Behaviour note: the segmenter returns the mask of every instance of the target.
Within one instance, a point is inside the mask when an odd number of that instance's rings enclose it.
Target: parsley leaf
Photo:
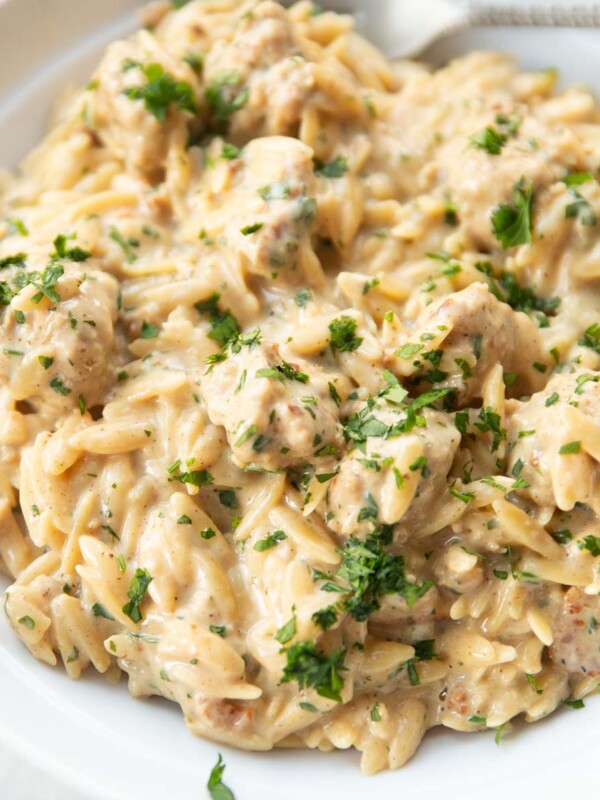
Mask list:
[[[591,205],[580,193],[573,189],[570,190],[574,200],[565,207],[565,218],[578,218],[582,225],[592,227],[596,225],[597,219],[594,209]]]
[[[527,183],[523,177],[519,182],[514,185],[513,190],[514,205],[502,204],[494,209],[491,217],[494,234],[504,249],[527,243],[532,243],[532,183]]]
[[[248,101],[250,94],[248,87],[238,90],[241,78],[236,72],[227,72],[214,79],[207,87],[205,91],[205,99],[212,113],[213,121],[211,127],[211,132],[223,134],[227,132],[231,115],[243,107]]]
[[[211,771],[207,785],[208,792],[212,800],[236,800],[230,788],[223,784],[222,779],[226,766],[222,759],[222,755],[219,753],[217,763]]]
[[[431,581],[425,581],[421,586],[409,582],[405,576],[403,557],[390,554],[385,551],[379,536],[371,533],[364,542],[352,535],[341,552],[342,562],[335,576],[348,584],[351,595],[345,603],[346,608],[357,621],[364,621],[372,613],[380,608],[379,597],[391,594],[400,594],[411,609],[417,600],[427,592],[432,585]]]
[[[198,105],[191,85],[183,81],[177,81],[171,76],[165,73],[164,68],[159,63],[152,63],[145,66],[140,67],[147,81],[146,85],[129,87],[124,90],[124,94],[131,100],[143,99],[146,110],[160,122],[164,122],[170,107],[175,104],[179,109],[193,113],[198,112]]]
[[[274,638],[282,644],[286,644],[293,639],[297,631],[297,621],[295,613],[288,622],[278,629]]]
[[[237,322],[228,309],[222,313],[219,311],[218,304],[220,297],[220,293],[215,293],[206,300],[196,303],[195,306],[199,313],[208,313],[211,330],[207,337],[219,343],[222,348],[236,341],[241,333]]]
[[[142,619],[142,615],[140,611],[140,605],[153,578],[147,570],[138,568],[131,582],[128,592],[129,602],[123,606],[122,611],[135,623],[139,623]]]
[[[54,243],[55,252],[52,256],[53,260],[61,259],[70,260],[76,262],[83,262],[90,258],[92,254],[90,252],[78,247],[69,248],[67,245],[68,238],[74,238],[63,235],[60,235],[55,238]]]
[[[578,345],[586,347],[600,354],[600,323],[594,323],[586,329],[582,338],[578,341]]]
[[[281,365],[276,365],[273,367],[259,369],[256,373],[256,377],[273,378],[281,382],[285,382],[287,380],[291,380],[306,384],[309,380],[309,376],[296,370],[292,365],[287,362],[283,361]]]
[[[295,680],[301,689],[315,688],[319,695],[337,702],[343,702],[340,693],[344,685],[343,677],[340,673],[345,670],[344,663],[346,651],[339,649],[329,655],[317,650],[314,642],[308,641],[302,641],[284,650],[287,658],[287,662],[280,683],[287,683]]]
[[[279,542],[287,539],[287,535],[284,531],[278,530],[264,538],[257,541],[254,545],[253,549],[258,552],[263,552],[275,546]]]
[[[318,176],[326,178],[340,178],[347,172],[348,168],[346,156],[339,155],[329,162],[324,162],[317,158],[314,159],[315,173]]]
[[[581,550],[585,549],[594,557],[600,556],[600,538],[590,534],[590,535],[585,536],[583,540],[578,542],[578,546]]]
[[[484,150],[491,155],[499,155],[504,145],[508,140],[508,135],[501,133],[492,126],[488,126],[469,137],[469,141],[473,146]]]
[[[139,246],[139,242],[134,239],[127,239],[114,227],[110,227],[109,234],[110,238],[120,246],[128,263],[134,263],[137,259],[137,255],[134,253],[132,248]]]
[[[363,343],[363,338],[355,335],[357,327],[357,323],[354,318],[344,315],[331,321],[329,325],[329,329],[331,333],[330,346],[334,354],[337,352],[350,352],[356,350]]]

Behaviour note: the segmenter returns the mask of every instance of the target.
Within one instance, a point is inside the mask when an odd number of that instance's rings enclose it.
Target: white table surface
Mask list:
[[[5,800],[87,800],[82,794],[71,789],[29,764],[12,752],[0,746],[0,799]]]

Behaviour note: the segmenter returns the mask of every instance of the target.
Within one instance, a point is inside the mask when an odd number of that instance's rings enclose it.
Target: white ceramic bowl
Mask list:
[[[179,709],[163,700],[139,701],[129,697],[123,681],[117,688],[92,675],[72,683],[60,669],[51,669],[33,660],[0,618],[0,748],[16,753],[47,775],[46,791],[8,785],[0,793],[3,800],[43,800],[56,778],[70,786],[77,800],[189,800],[202,797],[206,780],[220,749],[227,763],[226,781],[235,791],[238,800],[359,800],[371,796],[384,798],[423,797],[432,800],[499,800],[530,797],[598,796],[597,753],[600,746],[600,702],[592,697],[581,712],[564,709],[534,726],[520,725],[496,748],[493,732],[471,736],[438,729],[430,734],[413,760],[402,771],[365,778],[359,773],[357,754],[290,751],[257,754],[235,751],[193,738],[185,729]],[[139,0],[0,0],[0,166],[13,166],[40,138],[53,99],[65,84],[86,80],[104,45],[133,28]],[[488,48],[514,51],[525,68],[559,67],[566,83],[585,83],[600,91],[600,31],[499,29],[461,33],[433,48],[428,57],[438,63],[471,49]]]

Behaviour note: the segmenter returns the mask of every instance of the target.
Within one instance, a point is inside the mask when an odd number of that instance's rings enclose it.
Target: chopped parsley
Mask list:
[[[235,72],[226,72],[214,79],[205,90],[205,98],[212,115],[211,132],[223,134],[227,132],[232,114],[244,107],[249,99],[250,93],[248,87],[240,89],[241,77]]]
[[[189,83],[176,80],[165,72],[163,67],[156,62],[140,67],[147,81],[146,86],[137,86],[127,87],[123,92],[130,100],[143,100],[146,110],[160,122],[164,122],[170,107],[174,105],[181,110],[196,114],[198,110],[197,102],[192,88]]]
[[[502,204],[494,209],[491,216],[493,232],[495,236],[501,244],[504,250],[521,244],[532,243],[532,201],[533,193],[532,184],[522,178],[513,186],[513,205]]]
[[[341,672],[345,670],[344,663],[346,651],[341,649],[336,650],[330,655],[317,650],[314,642],[308,641],[303,641],[283,650],[287,658],[287,662],[280,683],[287,683],[295,680],[301,689],[314,688],[320,696],[339,702],[343,702],[340,693],[344,685],[344,681]]]
[[[600,323],[594,323],[586,329],[582,338],[578,340],[578,345],[589,348],[600,355]]]
[[[213,483],[213,477],[209,471],[205,469],[200,470],[194,470],[181,473],[177,475],[173,475],[169,480],[192,485],[199,487]]]
[[[41,355],[37,357],[40,364],[41,364],[44,369],[45,370],[50,369],[49,368],[53,363],[55,358]]]
[[[526,677],[529,684],[534,692],[538,695],[543,694],[543,690],[538,686],[535,676],[532,674],[526,673]]]
[[[140,337],[143,339],[150,339],[158,337],[160,331],[158,327],[154,325],[149,323],[143,319],[141,328]]]
[[[591,172],[576,172],[567,174],[563,179],[563,181],[567,186],[580,185],[593,180],[593,176]]]
[[[195,307],[199,313],[208,313],[211,327],[208,337],[218,343],[223,348],[240,338],[240,330],[237,322],[229,310],[221,313],[217,304],[220,298],[220,293],[215,293],[206,300],[196,303]]]
[[[278,629],[275,635],[275,639],[282,644],[287,644],[296,636],[297,630],[297,621],[295,613],[286,624]]]
[[[425,594],[433,584],[429,580],[420,585],[406,580],[403,557],[390,554],[385,551],[381,538],[377,533],[371,533],[364,542],[352,535],[341,551],[342,562],[336,573],[335,577],[346,583],[349,596],[344,603],[345,608],[357,621],[364,621],[372,613],[380,608],[379,599],[385,595],[398,594],[403,597],[409,608],[413,607],[417,600]]]
[[[581,448],[581,441],[572,441],[561,446],[558,452],[560,455],[575,454],[579,453]]]
[[[22,617],[17,621],[29,630],[33,630],[35,627],[35,622],[31,616],[27,615]]]
[[[480,149],[484,150],[491,155],[499,155],[504,145],[508,140],[508,136],[500,132],[492,126],[486,126],[486,127],[469,137],[471,145]]]
[[[239,158],[241,154],[241,149],[234,145],[230,143],[224,142],[221,154],[222,158],[229,160],[233,160]]]
[[[576,218],[585,226],[591,227],[595,226],[597,222],[597,218],[594,210],[590,203],[576,190],[570,188],[570,192],[573,198],[573,202],[569,203],[565,208],[565,218]]]
[[[56,377],[50,381],[50,387],[58,394],[65,396],[69,395],[71,393],[71,389],[66,386],[60,378]]]
[[[307,304],[313,300],[313,296],[310,290],[306,289],[300,291],[295,294],[294,299],[296,305],[300,308],[305,308]]]
[[[562,703],[567,706],[575,710],[579,709],[584,708],[584,702],[580,698],[576,700],[563,700]]]
[[[238,505],[236,492],[232,489],[224,489],[217,492],[218,497],[221,504],[226,507],[233,510],[237,509]]]
[[[111,227],[109,233],[110,238],[120,246],[128,263],[132,264],[137,260],[137,256],[132,248],[139,247],[139,241],[135,239],[131,238],[126,239],[115,227]]]
[[[480,725],[486,725],[487,723],[487,718],[486,716],[476,715],[472,715],[468,717],[468,721],[473,724]]]
[[[122,611],[135,623],[139,623],[142,619],[140,607],[149,586],[153,578],[147,570],[138,568],[131,582],[128,592],[129,602],[123,606]]]
[[[290,189],[289,185],[283,182],[274,182],[276,183],[265,185],[257,190],[258,194],[266,201],[281,200],[287,199],[290,195]]]
[[[584,539],[578,542],[578,546],[580,550],[586,549],[594,558],[600,556],[600,538],[590,534],[584,537]],[[554,534],[555,539],[557,534]]]
[[[211,800],[235,800],[235,797],[230,788],[225,785],[222,781],[223,776],[226,766],[222,759],[222,756],[219,752],[217,764],[213,768],[211,772],[207,783],[207,787]]]
[[[252,234],[259,231],[264,227],[264,223],[260,222],[250,224],[240,229],[240,232],[245,236]]]
[[[21,268],[25,268],[26,262],[27,254],[23,253],[15,253],[17,254],[10,255],[0,259],[0,269],[4,269],[9,267],[14,266]]]
[[[312,613],[311,620],[324,631],[329,630],[337,621],[338,615],[335,606],[331,605]]]
[[[300,372],[287,362],[283,361],[282,364],[272,367],[259,369],[256,373],[256,377],[273,378],[281,382],[285,382],[286,380],[295,381],[302,383],[307,383],[309,379],[308,375]]]
[[[331,321],[329,325],[329,329],[331,333],[330,346],[334,354],[337,352],[350,352],[356,350],[362,343],[364,339],[355,335],[357,328],[357,323],[354,318],[344,315]]]
[[[315,174],[320,177],[329,178],[341,178],[348,170],[347,158],[343,155],[339,155],[329,162],[324,162],[317,158],[314,159]]]
[[[101,603],[96,603],[92,606],[91,610],[94,617],[101,617],[114,622],[115,619],[106,609]]]
[[[89,259],[92,254],[88,251],[77,246],[70,248],[67,245],[68,240],[74,238],[74,235],[68,237],[61,234],[56,237],[53,243],[55,251],[52,255],[53,260],[63,259],[64,260],[70,260],[74,262],[83,262]]]
[[[287,535],[283,530],[278,530],[264,538],[257,541],[254,545],[253,549],[258,552],[263,552],[277,545],[281,541],[287,539]]]

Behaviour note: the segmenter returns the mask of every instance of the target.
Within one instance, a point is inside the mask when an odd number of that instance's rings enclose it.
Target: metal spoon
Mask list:
[[[450,0],[322,0],[322,6],[329,10],[352,13],[357,17],[359,30],[391,57],[398,58],[414,56],[445,35],[462,28],[482,26],[520,26],[600,27],[600,2],[592,0],[584,2],[537,0],[525,0],[521,3],[498,0],[464,0],[457,2]]]

